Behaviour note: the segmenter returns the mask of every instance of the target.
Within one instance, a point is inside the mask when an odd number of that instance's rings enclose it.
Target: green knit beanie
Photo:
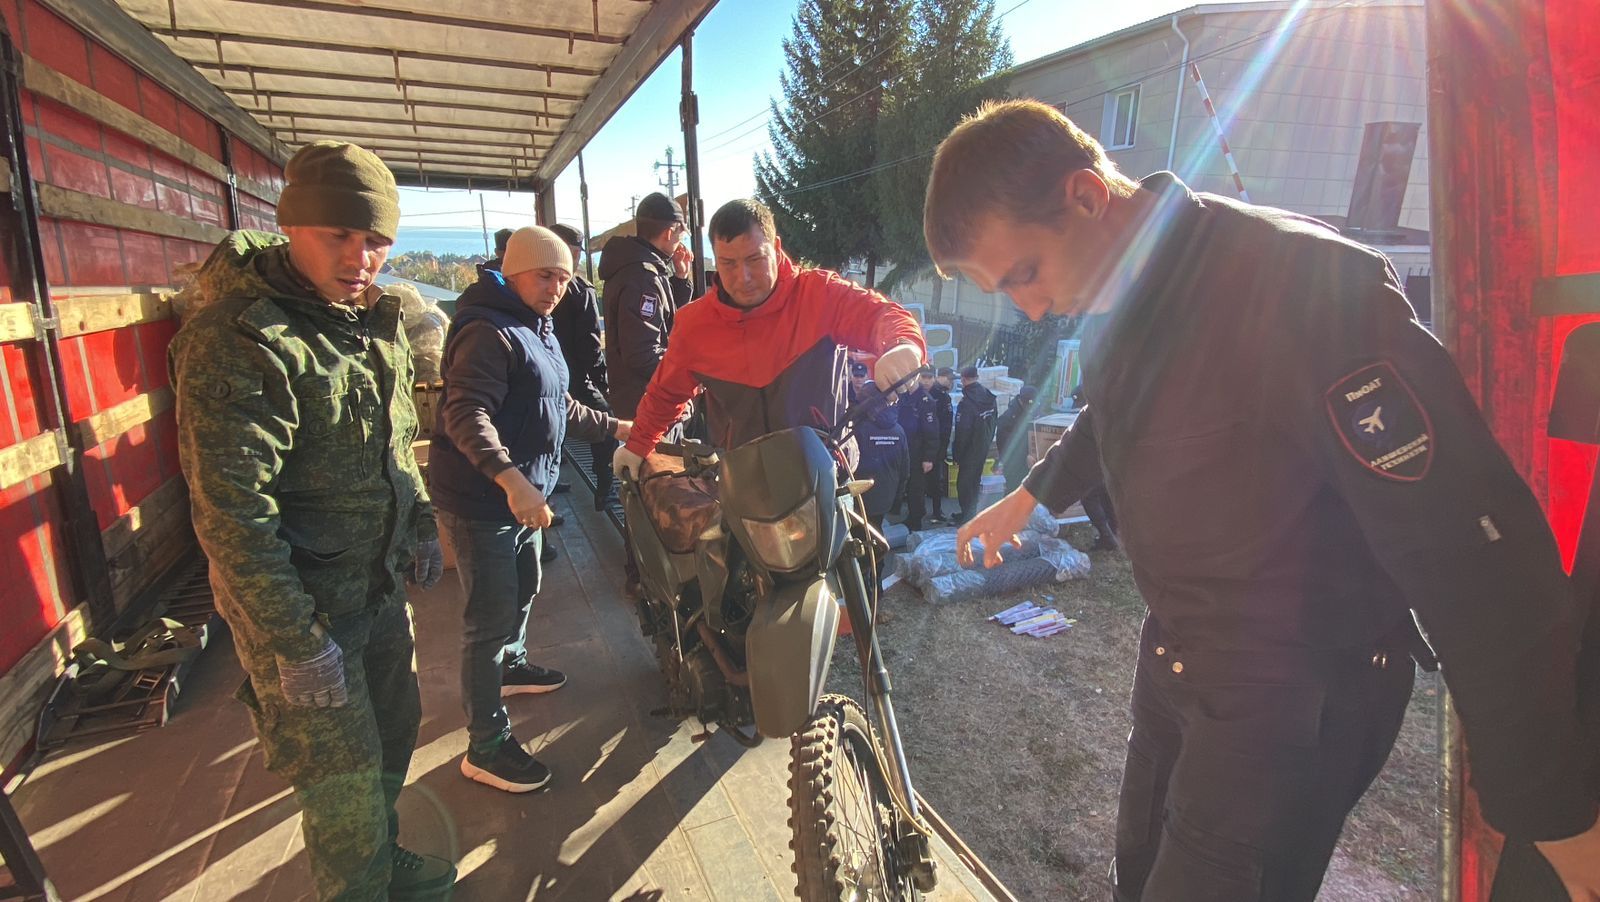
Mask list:
[[[319,226],[366,230],[392,240],[396,238],[399,214],[399,200],[395,180],[389,169],[375,154],[354,144],[332,141],[318,141],[302,148],[290,159],[284,171],[287,184],[281,193],[276,210],[279,227],[300,226]]]

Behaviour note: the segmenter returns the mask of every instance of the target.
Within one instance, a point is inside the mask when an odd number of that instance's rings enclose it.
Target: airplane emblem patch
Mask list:
[[[1430,418],[1410,387],[1390,363],[1380,362],[1363,367],[1336,381],[1325,391],[1325,404],[1330,423],[1344,448],[1366,469],[1379,477],[1400,482],[1414,482],[1425,478],[1431,466],[1435,442]]]

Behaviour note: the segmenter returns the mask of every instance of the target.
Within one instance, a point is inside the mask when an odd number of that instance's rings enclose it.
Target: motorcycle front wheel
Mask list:
[[[919,897],[896,853],[894,808],[873,750],[872,733],[864,710],[852,698],[827,694],[819,700],[816,712],[806,726],[793,736],[790,769],[791,847],[794,852],[799,898],[804,902],[841,902],[845,900],[912,900]]]

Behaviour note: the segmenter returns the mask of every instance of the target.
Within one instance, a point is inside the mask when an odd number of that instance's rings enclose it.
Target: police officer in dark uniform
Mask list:
[[[1168,172],[1136,182],[1119,174],[1097,143],[1054,109],[1030,100],[987,105],[951,132],[935,158],[924,219],[931,255],[942,269],[958,269],[986,291],[1006,291],[1025,315],[1091,314],[1084,364],[1088,406],[1019,489],[963,527],[957,546],[969,562],[974,537],[992,550],[1024,526],[1036,499],[1059,511],[1103,479],[1120,515],[1123,545],[1150,610],[1142,636],[1112,873],[1117,900],[1313,900],[1347,814],[1380,770],[1398,732],[1413,687],[1413,656],[1430,661],[1412,612],[1435,649],[1465,730],[1472,775],[1487,821],[1513,839],[1534,842],[1577,899],[1600,897],[1600,828],[1576,700],[1579,613],[1541,509],[1492,436],[1446,351],[1415,320],[1393,269],[1382,255],[1294,214],[1191,191]]]
[[[955,373],[952,367],[940,367],[936,372],[934,383],[930,389],[930,394],[934,398],[939,429],[938,458],[928,480],[927,492],[931,505],[930,523],[941,524],[947,521],[941,505],[949,492],[949,469],[952,435],[954,424],[954,410],[951,394]]]
[[[925,496],[930,490],[929,482],[938,473],[935,464],[943,459],[943,453],[938,449],[939,431],[936,402],[930,391],[933,380],[932,368],[924,367],[919,370],[918,386],[904,396],[899,403],[899,419],[906,436],[909,459],[909,468],[905,491],[907,514],[903,524],[911,531],[921,531],[925,505]]]

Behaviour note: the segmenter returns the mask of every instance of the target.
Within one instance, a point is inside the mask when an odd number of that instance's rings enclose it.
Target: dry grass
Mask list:
[[[1021,900],[1105,898],[1125,740],[1130,727],[1127,705],[1143,608],[1125,557],[1096,553],[1091,578],[968,604],[938,606],[899,586],[885,598],[892,620],[881,628],[881,641],[894,682],[894,698],[917,787]],[[1332,900],[1420,900],[1430,898],[1437,866],[1437,680],[1424,674],[1389,765],[1351,817],[1321,898]],[[1079,621],[1073,629],[1043,640],[1016,636],[983,618],[1028,598],[1054,606]],[[861,698],[863,690],[853,653],[836,654],[829,687]],[[1087,543],[1080,527],[1068,537],[1083,548]]]

